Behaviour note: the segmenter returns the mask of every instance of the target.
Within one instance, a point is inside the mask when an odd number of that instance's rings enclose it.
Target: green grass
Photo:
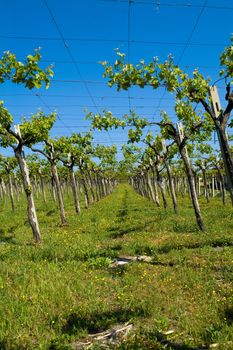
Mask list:
[[[45,206],[42,201],[37,200],[38,214],[44,241],[41,245],[34,245],[26,218],[26,208],[22,202],[12,215],[9,203],[1,203],[0,212],[0,350],[33,349],[71,349],[72,344],[85,337],[89,333],[106,330],[114,325],[129,321],[134,324],[134,332],[116,349],[182,349],[191,350],[209,347],[213,343],[219,343],[218,349],[233,349],[233,212],[230,206],[222,207],[220,198],[212,199],[209,205],[202,198],[201,205],[207,230],[204,234],[197,230],[192,208],[188,198],[179,198],[179,214],[175,215],[172,210],[172,205],[167,211],[158,208],[138,195],[127,185],[122,184],[116,189],[113,194],[94,205],[88,211],[84,209],[78,218],[75,214],[71,198],[65,197],[65,204],[69,226],[61,227],[56,203],[50,202]],[[148,255],[153,257],[153,263],[134,262],[119,268],[110,267],[112,259],[122,255]],[[165,331],[174,330],[171,335],[164,335]]]

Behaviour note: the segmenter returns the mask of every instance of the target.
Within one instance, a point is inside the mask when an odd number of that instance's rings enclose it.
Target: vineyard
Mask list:
[[[119,0],[120,6],[127,4],[127,55],[122,49],[123,43],[108,59],[98,62],[106,89],[115,91],[116,106],[109,107],[104,96],[100,98],[105,105],[99,108],[87,82],[83,78],[68,42],[86,40],[77,38],[65,39],[49,1],[43,0],[44,8],[59,36],[42,38],[7,36],[2,35],[2,39],[59,41],[63,46],[80,80],[58,80],[64,72],[43,58],[43,51],[39,48],[24,54],[5,50],[0,60],[0,81],[6,101],[0,102],[0,350],[38,349],[58,350],[105,349],[172,349],[176,350],[233,349],[233,216],[232,212],[233,196],[232,112],[233,108],[233,38],[217,53],[218,71],[211,77],[197,69],[181,64],[204,12],[208,10],[232,10],[233,8],[208,4],[207,0],[201,5],[162,3],[156,1],[156,16],[162,15],[163,7],[196,7],[199,11],[190,35],[178,59],[169,54],[138,59],[132,58],[130,43],[141,43],[131,40],[132,7],[149,5],[149,2]],[[92,105],[68,103],[67,108],[82,108],[81,127],[71,123],[67,127],[68,111],[63,116],[59,99],[78,97],[69,89],[58,90],[60,94],[48,94],[59,82],[81,84]],[[33,112],[16,115],[22,106],[11,105],[10,98],[22,101],[31,97],[42,102]],[[146,112],[146,100],[158,98],[157,108],[151,114]],[[57,98],[55,108],[44,101],[48,98]],[[124,97],[129,105],[120,106],[118,100]],[[135,108],[131,103],[140,99],[142,104]],[[162,106],[165,99],[172,105]],[[80,120],[75,110],[75,121]],[[115,135],[121,138],[114,142]],[[90,67],[88,73],[95,74]]]

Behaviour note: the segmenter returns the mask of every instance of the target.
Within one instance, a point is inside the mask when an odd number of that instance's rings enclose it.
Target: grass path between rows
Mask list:
[[[233,238],[233,216],[231,207],[222,208],[220,198],[214,198],[209,206],[202,200],[201,205],[208,230],[204,235],[197,230],[189,198],[179,198],[180,213],[176,217],[171,208],[166,210],[157,208],[150,202],[140,197],[126,184],[120,184],[112,194],[82,213],[78,218],[75,214],[71,198],[65,198],[68,226],[60,227],[56,205],[51,202],[46,206],[37,199],[38,214],[43,234],[43,243],[39,246],[34,244],[30,238],[31,233],[26,220],[24,205],[20,205],[13,216],[7,203],[0,207],[0,350],[43,349],[70,349],[80,339],[84,339],[88,334],[106,330],[117,324],[131,322],[134,326],[134,330],[122,344],[111,346],[118,349],[182,349],[191,350],[209,348],[211,344],[218,343],[217,349],[233,349]],[[114,259],[125,255],[147,255],[153,258],[152,263],[133,262],[118,268],[112,266]],[[94,349],[101,349],[95,344]]]

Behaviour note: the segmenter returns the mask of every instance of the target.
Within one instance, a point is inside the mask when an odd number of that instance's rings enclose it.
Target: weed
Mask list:
[[[112,260],[110,258],[106,257],[100,257],[98,258],[89,259],[88,262],[88,266],[91,268],[99,269],[101,268],[105,268],[109,267],[112,263]]]

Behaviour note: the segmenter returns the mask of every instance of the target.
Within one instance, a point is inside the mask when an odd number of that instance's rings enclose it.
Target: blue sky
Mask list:
[[[130,106],[140,115],[159,120],[159,113],[162,108],[174,118],[172,97],[161,89],[157,90],[133,88],[130,92],[117,92],[115,88],[107,87],[107,80],[102,77],[103,67],[97,62],[106,60],[113,63],[115,59],[114,49],[117,48],[129,55],[128,59],[134,63],[143,58],[148,61],[154,56],[159,56],[162,61],[170,52],[183,68],[190,72],[197,66],[205,76],[209,76],[214,80],[218,79],[219,63],[219,55],[229,43],[232,30],[233,0],[208,0],[203,10],[204,0],[135,0],[130,2],[126,0],[47,0],[47,4],[66,42],[66,48],[44,1],[45,0],[0,0],[3,15],[0,24],[0,44],[1,52],[9,50],[15,53],[21,61],[36,48],[41,47],[42,60],[41,65],[44,67],[50,63],[54,64],[54,74],[49,90],[44,89],[28,91],[21,87],[8,83],[0,85],[1,97],[18,123],[23,116],[29,116],[40,108],[46,113],[56,109],[59,117],[51,133],[51,137],[71,134],[71,132],[87,132],[90,123],[84,120],[85,111],[101,112],[104,108],[110,110],[118,117],[128,112]],[[95,132],[95,143],[111,144],[115,143],[120,150],[121,144],[127,140],[127,131],[115,130],[108,133]],[[219,89],[222,98],[224,94],[223,85],[220,81]],[[10,150],[5,150],[3,154],[10,154]],[[70,53],[75,61],[75,65],[72,61]]]

